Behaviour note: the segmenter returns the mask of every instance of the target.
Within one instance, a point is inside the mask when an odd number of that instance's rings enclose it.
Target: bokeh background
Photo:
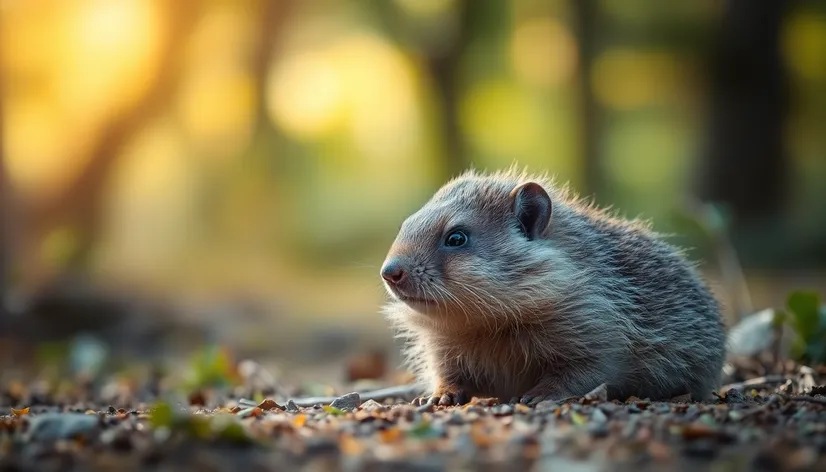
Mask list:
[[[730,320],[765,307],[782,305],[789,289],[826,287],[826,2],[816,1],[495,0],[174,0],[3,0],[0,4],[2,87],[2,205],[0,342],[4,362],[70,353],[91,352],[167,355],[219,344],[240,357],[273,358],[280,366],[337,365],[355,355],[395,367],[395,342],[378,310],[385,297],[377,272],[401,222],[449,178],[466,168],[497,169],[516,163],[538,172],[547,171],[626,216],[652,218],[656,228],[687,248],[714,284]]]

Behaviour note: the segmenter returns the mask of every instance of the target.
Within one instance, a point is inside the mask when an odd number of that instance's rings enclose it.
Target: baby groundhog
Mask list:
[[[583,395],[605,382],[610,398],[666,399],[690,393],[694,400],[707,399],[719,383],[725,352],[724,328],[715,298],[680,250],[663,241],[644,222],[624,220],[584,202],[543,176],[530,176],[513,168],[491,174],[468,172],[444,185],[421,209],[404,221],[380,272],[392,299],[383,310],[407,342],[406,357],[411,368],[430,387],[430,394],[418,400],[447,405],[464,403],[473,396],[497,397],[501,400],[531,404]]]

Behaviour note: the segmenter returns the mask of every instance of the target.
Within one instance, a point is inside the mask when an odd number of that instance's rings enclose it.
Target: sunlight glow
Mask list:
[[[169,264],[174,264],[174,258],[184,242],[190,225],[181,225],[181,221],[188,221],[195,180],[192,173],[191,160],[187,159],[186,145],[169,120],[161,120],[139,134],[126,151],[114,171],[107,198],[107,245],[101,250],[103,259],[112,258],[106,263],[122,270],[139,272],[150,270],[163,270]]]
[[[343,102],[342,78],[340,73],[323,53],[315,52],[296,53],[285,60],[270,77],[268,99],[267,104],[270,115],[277,125],[293,136],[303,139],[311,139],[331,132],[341,121],[344,103]]]
[[[400,154],[406,153],[418,139],[419,128],[415,93],[412,79],[414,70],[398,51],[381,39],[372,35],[363,34],[354,36],[338,43],[332,52],[337,69],[342,71],[347,93],[345,95],[352,138],[361,153],[366,157],[375,160],[398,160]]]
[[[342,38],[323,48],[294,54],[276,67],[270,82],[271,88],[268,97],[268,109],[275,122],[288,133],[300,139],[317,138],[336,131],[348,131],[353,141],[366,158],[386,159],[410,147],[419,131],[413,68],[398,51],[377,36],[364,33]]]
[[[633,109],[663,101],[675,96],[681,73],[677,59],[665,53],[641,51],[621,48],[612,48],[599,55],[596,59],[591,79],[597,100],[609,107],[617,109]]]
[[[518,87],[511,83],[499,80],[492,80],[473,85],[462,101],[460,111],[461,122],[472,143],[486,152],[502,156],[509,156],[515,158],[524,154],[529,154],[536,142],[545,138],[544,121],[539,114],[538,105],[531,97]]]
[[[182,90],[180,98],[180,107],[181,117],[193,143],[211,154],[219,155],[223,157],[230,156],[239,151],[248,141],[251,133],[252,113],[255,97],[255,92],[251,78],[241,70],[206,70],[190,76]]]
[[[15,51],[4,59],[3,65],[7,68],[12,97],[5,101],[3,111],[8,117],[5,126],[6,158],[10,176],[21,191],[44,199],[57,194],[91,158],[89,151],[101,124],[117,111],[134,103],[145,89],[163,36],[159,33],[154,3],[140,0],[105,1],[101,0],[89,0],[66,5],[56,2],[17,6],[22,25],[11,28],[12,38],[4,31],[4,52]]]
[[[528,20],[516,26],[510,42],[510,57],[513,68],[519,78],[530,84],[542,86],[560,86],[570,80],[575,69],[577,56],[576,43],[570,31],[560,21],[550,18],[538,18]]]
[[[105,115],[119,111],[123,107],[129,106],[144,93],[163,37],[159,29],[157,14],[153,2],[138,0],[87,0],[71,15],[67,40],[62,51],[58,48],[58,57],[63,63],[64,78],[58,82],[60,101],[69,109],[76,111],[82,110],[84,114]]]
[[[246,58],[250,47],[254,46],[253,22],[249,13],[240,14],[225,5],[210,10],[200,19],[189,41],[182,83],[176,106],[191,143],[204,158],[225,162],[238,155],[249,142],[252,134],[254,111],[258,93]]]
[[[89,133],[77,132],[78,128],[71,125],[54,111],[51,103],[42,99],[7,100],[3,110],[6,115],[5,130],[5,162],[11,179],[21,192],[42,198],[48,198],[64,186],[75,173],[89,160],[85,152],[91,144]]]

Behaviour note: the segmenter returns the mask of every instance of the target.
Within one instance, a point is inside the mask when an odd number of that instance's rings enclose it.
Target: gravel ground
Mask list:
[[[276,388],[256,390],[246,384],[229,388],[203,388],[182,396],[164,388],[159,378],[141,384],[123,379],[91,383],[78,381],[55,388],[40,382],[3,384],[0,407],[0,471],[101,470],[204,470],[208,471],[341,470],[586,470],[826,470],[826,371],[790,365],[781,373],[724,387],[714,402],[697,403],[683,397],[660,403],[632,397],[624,402],[606,401],[600,388],[585,397],[541,403],[535,407],[499,403],[494,399],[475,399],[463,407],[413,406],[410,388],[346,394],[327,398],[309,398]],[[738,377],[754,376],[755,372],[740,368]]]

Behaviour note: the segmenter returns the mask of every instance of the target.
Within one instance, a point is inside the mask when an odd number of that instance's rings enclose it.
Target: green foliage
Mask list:
[[[150,412],[150,423],[153,428],[159,428],[164,427],[171,428],[173,421],[173,413],[171,408],[166,402],[159,402]]]
[[[228,414],[202,415],[189,413],[185,411],[174,411],[168,403],[160,402],[151,409],[150,425],[155,429],[165,428],[171,432],[182,434],[188,437],[201,440],[207,440],[224,441],[239,444],[251,443],[252,439],[234,415]]]
[[[795,336],[791,348],[791,356],[798,361],[817,364],[826,363],[826,305],[823,305],[817,293],[805,291],[797,291],[790,294],[787,300],[788,313],[778,312],[777,320],[785,321],[793,329]]]
[[[185,382],[185,387],[190,391],[204,388],[217,387],[225,387],[237,385],[239,380],[234,364],[228,351],[220,346],[211,345],[205,349],[194,354],[190,360],[190,367],[187,378]]]
[[[65,367],[65,361],[68,356],[70,350],[68,341],[58,341],[56,342],[42,342],[37,345],[35,350],[36,362],[38,366],[42,368],[53,367]]]

